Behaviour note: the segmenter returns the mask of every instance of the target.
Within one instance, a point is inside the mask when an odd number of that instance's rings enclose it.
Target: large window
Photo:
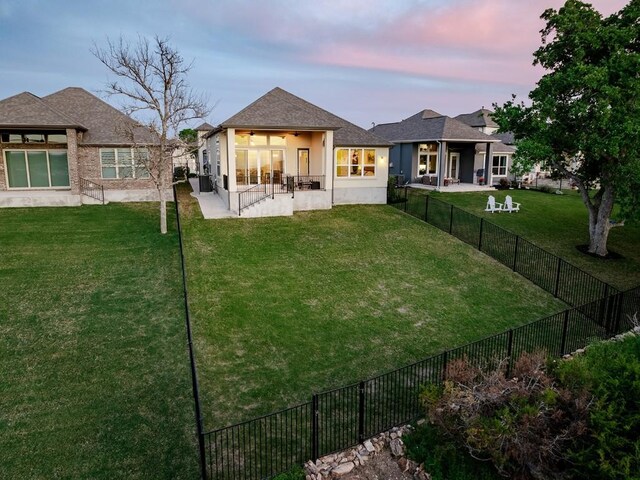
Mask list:
[[[101,174],[103,179],[131,179],[135,178],[142,179],[146,179],[150,176],[146,166],[148,164],[149,154],[148,150],[143,148],[104,148],[100,150],[101,164]]]
[[[492,172],[493,176],[506,176],[507,172],[507,155],[494,155],[492,163]]]
[[[353,178],[375,176],[376,171],[375,154],[375,149],[338,149],[336,152],[336,177],[349,177]]]
[[[67,152],[63,150],[58,151],[40,150],[6,150],[5,155],[7,178],[9,188],[45,188],[70,187],[68,168]]]
[[[437,158],[438,152],[436,143],[430,143],[428,144],[419,144],[419,156],[418,175],[435,175],[437,171]]]

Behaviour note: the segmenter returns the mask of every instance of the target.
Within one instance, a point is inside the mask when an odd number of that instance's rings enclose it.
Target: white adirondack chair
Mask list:
[[[503,211],[511,213],[512,212],[518,212],[520,208],[521,203],[514,202],[512,201],[512,197],[508,194],[505,199],[504,206],[503,204],[502,211]]]
[[[493,195],[489,195],[485,211],[493,213],[495,212],[499,212],[503,209],[503,204],[495,201],[495,197]]]

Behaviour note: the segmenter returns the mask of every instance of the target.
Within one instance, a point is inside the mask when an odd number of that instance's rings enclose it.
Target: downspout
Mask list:
[[[332,207],[335,203],[334,204],[335,184],[335,152],[333,148],[332,150],[332,166],[331,177],[332,181],[331,196],[331,201]],[[325,142],[325,139],[323,139],[323,146],[326,150]],[[325,154],[326,156],[326,151]]]

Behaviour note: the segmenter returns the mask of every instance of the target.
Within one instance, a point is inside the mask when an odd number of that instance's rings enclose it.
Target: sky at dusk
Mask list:
[[[106,68],[90,53],[91,45],[105,46],[107,37],[136,40],[138,35],[167,37],[184,58],[195,62],[188,80],[195,91],[205,93],[216,106],[207,120],[214,125],[220,123],[274,87],[280,87],[361,126],[398,121],[426,108],[452,116],[508,100],[513,92],[523,99],[543,73],[532,65],[532,54],[540,44],[541,14],[547,7],[560,8],[562,0],[181,0],[0,0],[0,44],[4,45],[0,66],[0,99],[28,90],[40,97],[69,86],[79,86],[99,95],[109,78]],[[596,0],[591,3],[605,16],[622,9],[626,0]]]

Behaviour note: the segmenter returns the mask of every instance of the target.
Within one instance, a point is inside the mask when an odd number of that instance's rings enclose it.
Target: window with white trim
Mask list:
[[[101,168],[101,179],[148,179],[150,176],[146,167],[149,157],[149,151],[145,148],[100,148]]]
[[[67,150],[4,150],[5,168],[8,188],[33,189],[42,189],[70,186],[67,154]]]
[[[493,176],[506,176],[507,172],[507,155],[494,155],[492,162],[492,172]]]
[[[418,175],[435,175],[437,170],[437,153],[438,155],[437,146],[435,143],[429,143],[427,144],[420,144],[418,150],[419,154]]]
[[[342,177],[355,178],[375,176],[376,172],[375,149],[348,149],[345,148],[336,150],[336,177]]]

